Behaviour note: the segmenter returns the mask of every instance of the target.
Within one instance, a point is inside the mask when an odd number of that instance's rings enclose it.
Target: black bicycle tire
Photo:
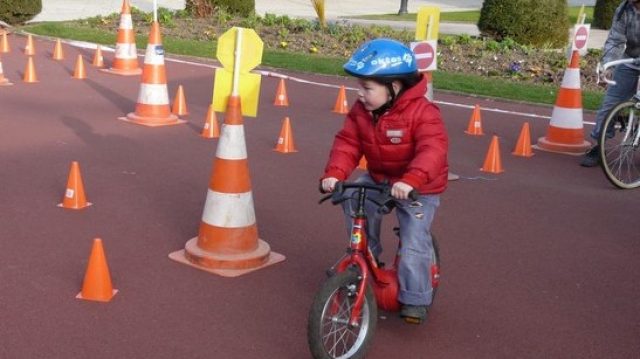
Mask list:
[[[315,296],[308,317],[307,340],[313,358],[318,359],[335,359],[326,350],[322,342],[322,334],[321,332],[323,311],[327,303],[336,291],[350,283],[359,283],[360,279],[360,275],[354,270],[350,269],[328,278]],[[375,333],[377,320],[377,304],[371,286],[367,284],[365,294],[365,301],[362,306],[368,306],[368,325],[367,332],[364,339],[355,353],[349,357],[355,359],[364,357]]]
[[[600,135],[598,139],[598,144],[600,148],[600,159],[601,167],[605,175],[609,182],[618,188],[623,189],[631,189],[640,187],[640,179],[634,183],[628,184],[617,178],[609,167],[606,154],[607,129],[613,120],[614,122],[617,117],[618,112],[629,107],[635,107],[637,102],[637,101],[630,100],[618,104],[610,111],[602,124]]]

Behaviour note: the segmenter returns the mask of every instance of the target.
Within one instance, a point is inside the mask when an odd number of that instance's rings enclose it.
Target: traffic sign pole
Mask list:
[[[237,28],[236,41],[235,54],[233,74],[232,96],[238,96],[239,90],[240,61],[242,53],[242,28]]]

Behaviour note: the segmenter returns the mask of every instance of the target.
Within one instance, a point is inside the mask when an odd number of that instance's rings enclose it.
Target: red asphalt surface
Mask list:
[[[290,107],[272,106],[278,79],[264,76],[258,117],[244,119],[259,237],[288,259],[281,263],[234,279],[216,276],[170,260],[168,254],[184,247],[186,241],[197,235],[217,142],[199,137],[213,89],[213,69],[166,61],[171,101],[179,84],[183,84],[190,113],[187,124],[153,129],[116,120],[135,109],[140,78],[109,75],[87,66],[88,80],[71,78],[77,54],[82,53],[88,66],[94,52],[64,45],[65,61],[52,61],[53,41],[35,40],[38,84],[21,82],[27,59],[22,50],[26,39],[11,35],[12,53],[2,55],[4,74],[16,85],[0,88],[0,358],[308,358],[306,327],[308,310],[328,268],[343,254],[347,243],[341,210],[328,204],[318,205],[318,184],[335,132],[340,128],[343,116],[331,113],[338,89],[287,81]],[[510,155],[524,121],[530,121],[533,144],[545,133],[549,120],[485,111],[481,114],[485,136],[465,135],[472,109],[445,105],[440,106],[450,135],[450,162],[452,171],[463,176],[444,193],[433,227],[440,243],[443,280],[426,326],[407,325],[391,313],[384,313],[367,358],[639,358],[640,354],[640,236],[639,226],[640,192],[615,190],[600,170],[578,167],[578,157],[536,151],[532,159]],[[94,237],[103,239],[113,283],[119,292],[109,304],[77,300]],[[64,194],[70,162],[79,161],[88,200],[95,204],[79,212],[56,207]],[[436,100],[550,115],[551,108],[446,94],[436,91]],[[499,136],[504,174],[494,175],[479,171],[493,133]],[[286,155],[273,151],[285,116],[290,116],[298,153]],[[337,85],[355,85],[351,79],[289,73],[294,76]],[[394,236],[386,229],[387,263],[395,250]],[[109,65],[112,53],[104,53]],[[356,93],[348,92],[352,104]]]

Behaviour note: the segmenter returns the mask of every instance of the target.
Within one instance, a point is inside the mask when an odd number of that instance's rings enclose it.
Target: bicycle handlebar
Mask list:
[[[608,62],[603,65],[599,64],[596,69],[597,77],[597,84],[601,79],[608,84],[615,85],[617,81],[614,81],[606,77],[606,70],[612,67],[623,64],[632,64],[636,66],[640,66],[640,58],[626,58],[624,59],[616,60]],[[601,76],[601,72],[604,74]]]
[[[391,200],[392,202],[397,200],[391,196],[391,185],[387,184],[372,184],[340,181],[335,184],[335,188],[333,192],[327,196],[324,197],[318,202],[321,203],[332,197],[332,203],[337,204],[349,199],[343,197],[344,191],[349,188],[356,188],[358,189],[363,188],[367,190],[374,190],[386,196],[383,204],[376,203],[382,206]],[[413,202],[419,199],[419,193],[414,189],[410,191],[408,196]],[[321,190],[322,193],[326,193]]]

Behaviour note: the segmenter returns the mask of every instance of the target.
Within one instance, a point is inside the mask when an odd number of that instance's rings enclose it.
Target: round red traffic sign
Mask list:
[[[418,70],[425,70],[431,66],[435,58],[435,52],[433,48],[429,43],[425,42],[420,42],[415,46],[413,50],[416,58]]]
[[[578,49],[583,49],[586,45],[588,37],[588,32],[586,27],[584,26],[580,26],[576,31],[575,38],[574,43],[575,41],[575,47]]]

